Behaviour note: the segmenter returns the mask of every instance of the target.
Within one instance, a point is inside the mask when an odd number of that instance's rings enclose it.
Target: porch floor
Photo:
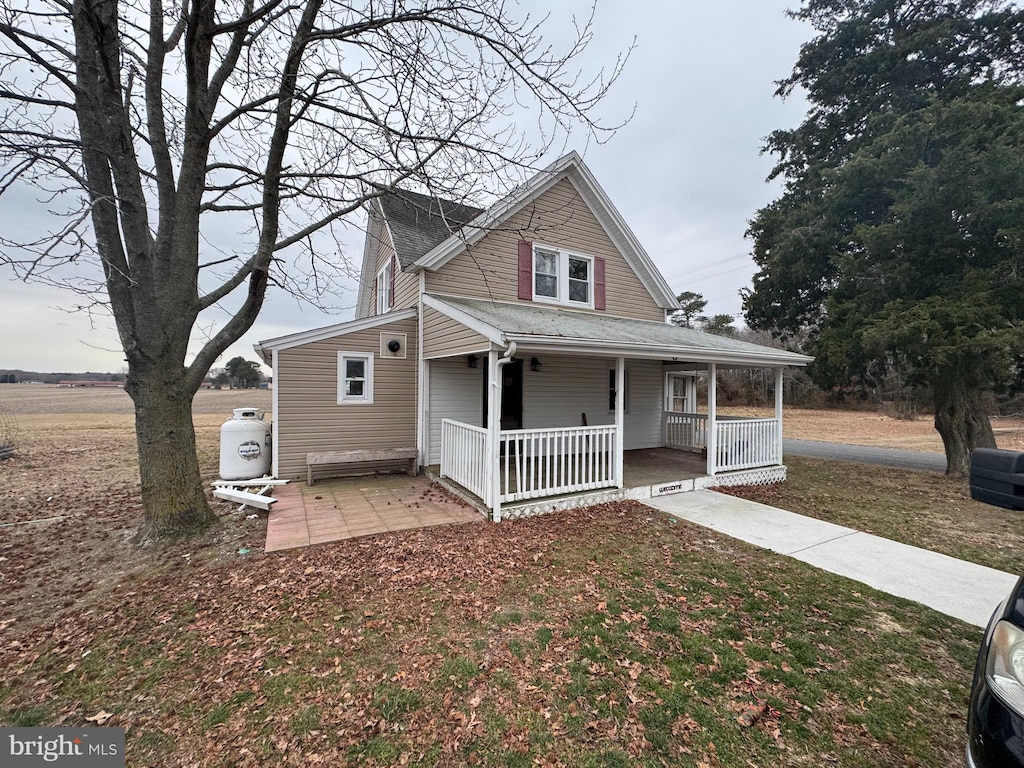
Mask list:
[[[655,485],[674,481],[691,479],[705,476],[707,472],[707,461],[697,453],[666,448],[649,448],[651,449],[627,450],[623,452],[623,479],[625,488]]]

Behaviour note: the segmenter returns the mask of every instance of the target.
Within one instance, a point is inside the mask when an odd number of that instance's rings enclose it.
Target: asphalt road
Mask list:
[[[911,470],[944,473],[946,466],[945,455],[915,451],[872,447],[817,441],[790,439],[783,439],[783,454],[842,461],[847,461],[887,466]]]

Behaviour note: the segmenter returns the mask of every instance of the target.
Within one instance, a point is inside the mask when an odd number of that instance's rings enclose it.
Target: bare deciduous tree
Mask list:
[[[22,278],[55,282],[89,297],[80,307],[104,306],[114,318],[128,365],[126,388],[134,401],[144,516],[140,541],[202,529],[215,519],[204,496],[196,454],[190,402],[212,364],[256,319],[270,283],[307,294],[325,290],[344,257],[316,245],[373,197],[405,184],[458,200],[475,193],[484,178],[512,182],[573,128],[598,139],[607,131],[592,111],[621,70],[622,56],[590,79],[577,72],[576,63],[592,37],[589,18],[576,26],[566,50],[558,52],[543,41],[541,23],[515,17],[497,0],[393,0],[9,0],[0,0],[0,195],[19,202],[28,188],[59,224],[44,232],[4,232],[0,261]],[[229,318],[190,360],[186,352],[203,310],[232,303]],[[99,263],[93,284],[86,273],[66,276],[68,264]]]

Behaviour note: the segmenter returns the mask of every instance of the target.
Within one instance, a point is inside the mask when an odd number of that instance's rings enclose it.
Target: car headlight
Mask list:
[[[1002,701],[1019,715],[1024,716],[1024,630],[1006,621],[999,621],[995,627],[989,649],[986,674],[990,688]]]

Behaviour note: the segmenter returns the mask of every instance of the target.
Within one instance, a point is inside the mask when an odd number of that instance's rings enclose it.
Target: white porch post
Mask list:
[[[783,380],[784,370],[781,366],[775,368],[775,415],[777,435],[776,436],[777,441],[776,452],[778,461],[781,465],[783,456],[783,431],[782,427],[783,411]]]
[[[716,457],[717,453],[717,426],[716,422],[717,394],[717,365],[709,362],[708,389],[708,411],[706,445],[707,449],[707,471],[709,475],[715,475],[717,471]]]
[[[499,352],[493,349],[489,352],[488,359],[489,391],[488,396],[488,434],[486,446],[485,482],[491,496],[492,521],[497,522],[501,521],[500,454],[500,426],[502,386],[501,377],[501,368],[498,364]]]
[[[614,470],[614,479],[616,483],[616,487],[620,489],[624,487],[623,468],[624,438],[624,406],[625,384],[625,364],[623,356],[616,359],[616,398],[615,417],[616,431],[615,435]]]

